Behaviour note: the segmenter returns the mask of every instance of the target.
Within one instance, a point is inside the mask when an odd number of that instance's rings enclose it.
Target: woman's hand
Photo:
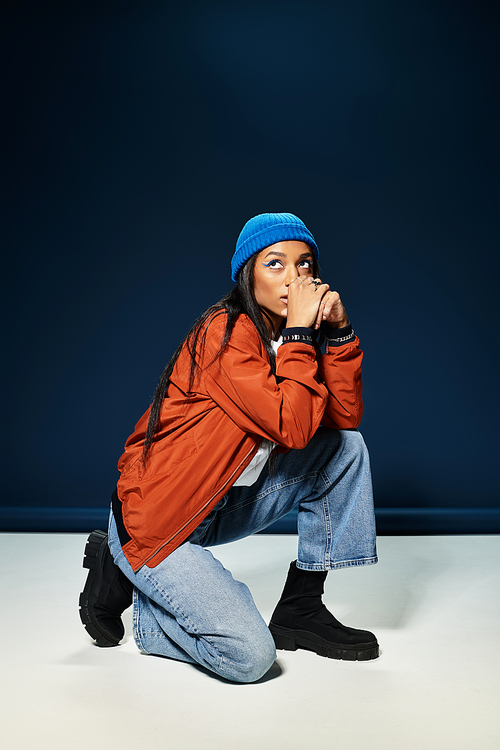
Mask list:
[[[324,306],[322,306],[322,301],[327,294],[330,286],[322,283],[320,279],[314,279],[309,276],[295,278],[288,286],[287,313],[287,327],[297,327],[318,328],[321,322]]]
[[[320,279],[314,279],[310,277],[298,277],[292,281],[288,287],[287,327],[311,327],[317,330],[321,324],[325,323],[332,328],[341,328],[346,326],[350,323],[347,314],[337,291],[329,291],[329,284],[323,284]]]
[[[347,314],[337,291],[327,291],[322,298],[314,326],[315,330],[319,328],[322,322],[335,329],[344,327],[349,324],[349,320]]]

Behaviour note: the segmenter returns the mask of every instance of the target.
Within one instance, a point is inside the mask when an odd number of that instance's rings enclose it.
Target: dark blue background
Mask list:
[[[497,4],[462,0],[344,0],[337,2],[168,2],[157,0],[62,2],[2,2],[0,31],[3,183],[2,211],[4,356],[2,438],[4,528],[79,528],[75,520],[82,513],[84,527],[105,510],[117,476],[116,462],[136,420],[147,407],[161,369],[197,315],[231,288],[229,262],[240,227],[252,214],[267,211],[292,211],[308,223],[320,247],[323,278],[340,291],[364,350],[365,414],[361,428],[371,450],[376,500],[383,530],[499,531],[497,351],[498,305],[499,30]]]

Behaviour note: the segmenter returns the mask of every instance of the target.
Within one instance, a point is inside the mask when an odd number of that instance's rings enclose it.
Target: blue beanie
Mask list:
[[[248,259],[268,246],[278,242],[290,240],[303,241],[309,245],[318,259],[319,251],[313,236],[302,221],[296,216],[290,213],[264,213],[254,217],[245,224],[237,240],[236,249],[231,261],[232,279],[236,283],[238,273]]]

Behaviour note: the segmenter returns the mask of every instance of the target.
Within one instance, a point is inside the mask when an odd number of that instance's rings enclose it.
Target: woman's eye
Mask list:
[[[262,264],[266,267],[273,268],[278,268],[281,262],[275,258],[267,263]]]
[[[303,260],[299,262],[299,267],[309,269],[313,270],[312,269],[313,265],[312,261],[308,260]]]

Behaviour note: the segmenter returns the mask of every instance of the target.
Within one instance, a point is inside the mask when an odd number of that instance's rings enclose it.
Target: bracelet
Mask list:
[[[332,338],[326,337],[328,342],[328,343],[335,344],[341,343],[347,341],[355,336],[355,332],[352,329],[351,333],[343,337],[337,338]]]
[[[353,342],[355,335],[353,329],[350,334],[336,339],[332,339],[326,338],[326,354],[330,354],[330,348],[334,349],[339,347],[344,343],[349,342]]]

